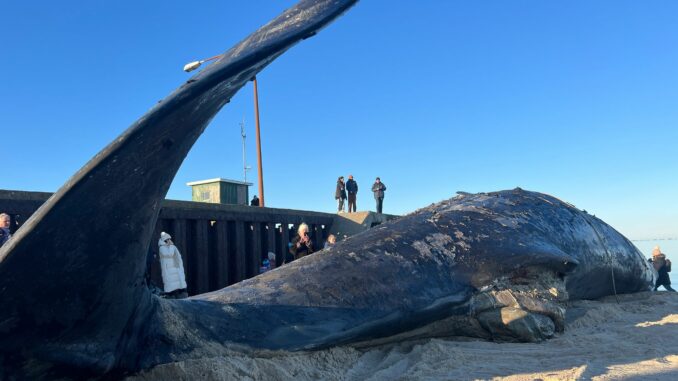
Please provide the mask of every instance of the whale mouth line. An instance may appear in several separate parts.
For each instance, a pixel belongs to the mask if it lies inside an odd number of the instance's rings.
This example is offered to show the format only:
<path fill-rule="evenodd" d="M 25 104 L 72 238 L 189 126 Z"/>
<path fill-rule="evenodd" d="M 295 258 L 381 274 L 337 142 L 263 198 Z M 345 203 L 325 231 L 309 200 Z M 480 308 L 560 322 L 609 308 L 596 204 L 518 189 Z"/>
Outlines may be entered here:
<path fill-rule="evenodd" d="M 437 338 L 459 339 L 464 340 L 471 338 L 490 340 L 498 342 L 539 342 L 550 338 L 565 329 L 565 306 L 569 299 L 564 280 L 557 272 L 539 267 L 534 267 L 529 270 L 535 277 L 529 281 L 523 279 L 513 284 L 510 276 L 497 279 L 491 284 L 475 293 L 464 302 L 448 306 L 445 316 L 427 324 L 393 335 L 372 339 L 358 341 L 347 345 L 363 350 L 409 341 Z"/>

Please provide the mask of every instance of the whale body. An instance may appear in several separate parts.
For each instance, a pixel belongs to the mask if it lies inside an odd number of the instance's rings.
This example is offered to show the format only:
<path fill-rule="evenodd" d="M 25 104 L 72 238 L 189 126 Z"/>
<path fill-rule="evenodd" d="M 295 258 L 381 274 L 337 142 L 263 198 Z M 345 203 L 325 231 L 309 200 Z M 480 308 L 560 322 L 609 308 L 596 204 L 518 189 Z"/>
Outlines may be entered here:
<path fill-rule="evenodd" d="M 350 8 L 356 0 L 303 0 L 226 52 L 218 61 L 198 73 L 148 112 L 85 165 L 33 215 L 0 250 L 0 379 L 33 379 L 115 377 L 173 361 L 223 354 L 233 350 L 313 350 L 339 345 L 370 346 L 391 340 L 438 335 L 463 335 L 499 340 L 540 341 L 563 329 L 564 301 L 649 289 L 655 273 L 630 242 L 605 223 L 549 195 L 518 190 L 458 196 L 339 242 L 336 246 L 230 287 L 184 300 L 164 300 L 153 295 L 143 283 L 147 252 L 161 203 L 183 159 L 213 117 L 245 83 L 295 43 L 309 37 Z"/>

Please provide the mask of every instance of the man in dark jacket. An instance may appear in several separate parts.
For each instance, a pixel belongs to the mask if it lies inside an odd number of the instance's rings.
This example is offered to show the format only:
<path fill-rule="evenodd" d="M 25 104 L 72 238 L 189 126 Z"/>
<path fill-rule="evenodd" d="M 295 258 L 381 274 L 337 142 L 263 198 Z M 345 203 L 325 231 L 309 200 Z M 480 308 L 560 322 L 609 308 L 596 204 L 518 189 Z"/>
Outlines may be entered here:
<path fill-rule="evenodd" d="M 670 278 L 668 273 L 671 271 L 671 261 L 666 258 L 665 254 L 663 254 L 658 246 L 656 246 L 653 251 L 652 259 L 648 260 L 653 264 L 653 266 L 658 273 L 658 278 L 656 282 L 654 290 L 656 291 L 659 286 L 663 286 L 666 290 L 675 292 L 676 290 L 672 289 L 671 284 Z"/>
<path fill-rule="evenodd" d="M 344 210 L 344 201 L 347 197 L 346 191 L 346 187 L 344 181 L 344 177 L 340 176 L 337 181 L 335 195 L 335 199 L 337 200 L 338 206 L 338 212 L 343 212 Z"/>
<path fill-rule="evenodd" d="M 358 190 L 358 186 L 356 181 L 354 181 L 353 176 L 349 174 L 349 179 L 346 183 L 346 189 L 348 193 L 348 213 L 355 212 L 356 210 L 356 198 Z"/>
<path fill-rule="evenodd" d="M 251 201 L 250 205 L 253 206 L 259 206 L 259 198 L 256 196 L 258 195 L 254 195 L 252 200 Z"/>
<path fill-rule="evenodd" d="M 372 191 L 374 192 L 374 196 L 376 201 L 376 209 L 377 213 L 382 213 L 383 202 L 384 196 L 384 191 L 386 190 L 386 186 L 381 182 L 379 177 L 377 177 L 372 187 Z"/>

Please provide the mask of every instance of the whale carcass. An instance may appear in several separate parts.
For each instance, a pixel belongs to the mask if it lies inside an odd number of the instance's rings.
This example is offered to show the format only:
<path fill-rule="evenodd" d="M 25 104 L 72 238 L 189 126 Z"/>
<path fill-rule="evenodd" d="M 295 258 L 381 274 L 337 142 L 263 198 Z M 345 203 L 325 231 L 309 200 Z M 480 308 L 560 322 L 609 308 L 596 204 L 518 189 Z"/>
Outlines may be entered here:
<path fill-rule="evenodd" d="M 376 345 L 384 341 L 431 335 L 463 335 L 505 340 L 540 340 L 563 328 L 563 302 L 569 298 L 593 298 L 609 294 L 647 290 L 655 274 L 632 244 L 604 222 L 552 197 L 520 190 L 458 196 L 345 240 L 333 248 L 233 286 L 186 300 L 167 300 L 154 297 L 144 285 L 145 256 L 164 196 L 179 166 L 210 120 L 247 81 L 296 42 L 311 36 L 354 4 L 353 0 L 304 0 L 226 52 L 216 63 L 201 71 L 152 109 L 87 163 L 21 227 L 0 253 L 0 379 L 82 378 L 117 375 L 184 359 L 217 355 L 232 350 L 310 350 L 339 345 Z"/>

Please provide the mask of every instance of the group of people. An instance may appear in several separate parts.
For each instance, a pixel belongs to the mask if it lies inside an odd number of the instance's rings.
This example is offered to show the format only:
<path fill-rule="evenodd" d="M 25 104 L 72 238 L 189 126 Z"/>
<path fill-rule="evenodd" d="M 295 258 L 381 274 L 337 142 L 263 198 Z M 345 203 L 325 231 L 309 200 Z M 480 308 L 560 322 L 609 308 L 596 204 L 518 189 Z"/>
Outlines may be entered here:
<path fill-rule="evenodd" d="M 301 223 L 297 230 L 297 234 L 289 244 L 289 250 L 285 258 L 285 264 L 313 253 L 317 250 L 314 246 L 314 244 L 309 234 L 309 226 L 305 223 Z M 325 249 L 333 246 L 336 242 L 336 236 L 330 233 L 323 247 Z"/>
<path fill-rule="evenodd" d="M 358 183 L 354 180 L 353 175 L 348 175 L 348 181 L 344 181 L 344 176 L 340 176 L 337 181 L 335 193 L 335 198 L 337 201 L 337 208 L 338 212 L 344 212 L 344 206 L 347 199 L 348 201 L 348 213 L 356 212 L 356 202 L 358 190 Z M 386 186 L 381 181 L 380 177 L 376 177 L 375 181 L 371 189 L 374 195 L 377 213 L 382 213 L 384 196 L 385 196 Z M 250 202 L 250 206 L 260 206 L 260 200 L 255 194 Z"/>
<path fill-rule="evenodd" d="M 335 198 L 337 201 L 337 206 L 338 212 L 344 212 L 344 203 L 348 198 L 348 213 L 356 212 L 356 201 L 358 190 L 358 185 L 352 175 L 348 175 L 349 180 L 345 182 L 343 176 L 340 176 L 337 181 L 335 193 Z M 381 181 L 379 177 L 376 177 L 374 184 L 372 185 L 372 189 L 376 203 L 376 213 L 382 213 L 384 194 L 386 187 Z"/>
<path fill-rule="evenodd" d="M 158 243 L 159 249 L 158 251 L 163 284 L 163 297 L 170 298 L 184 298 L 188 296 L 187 291 L 187 287 L 182 257 L 179 250 L 172 241 L 171 235 L 165 232 L 161 232 Z M 289 250 L 283 262 L 287 263 L 311 254 L 316 251 L 314 244 L 309 235 L 309 227 L 305 222 L 298 226 L 297 234 L 289 245 Z M 323 248 L 328 248 L 336 243 L 336 237 L 330 233 Z M 267 270 L 275 266 L 275 255 L 271 252 L 268 258 L 264 260 L 264 265 L 267 262 L 274 261 L 272 265 L 265 266 Z"/>

